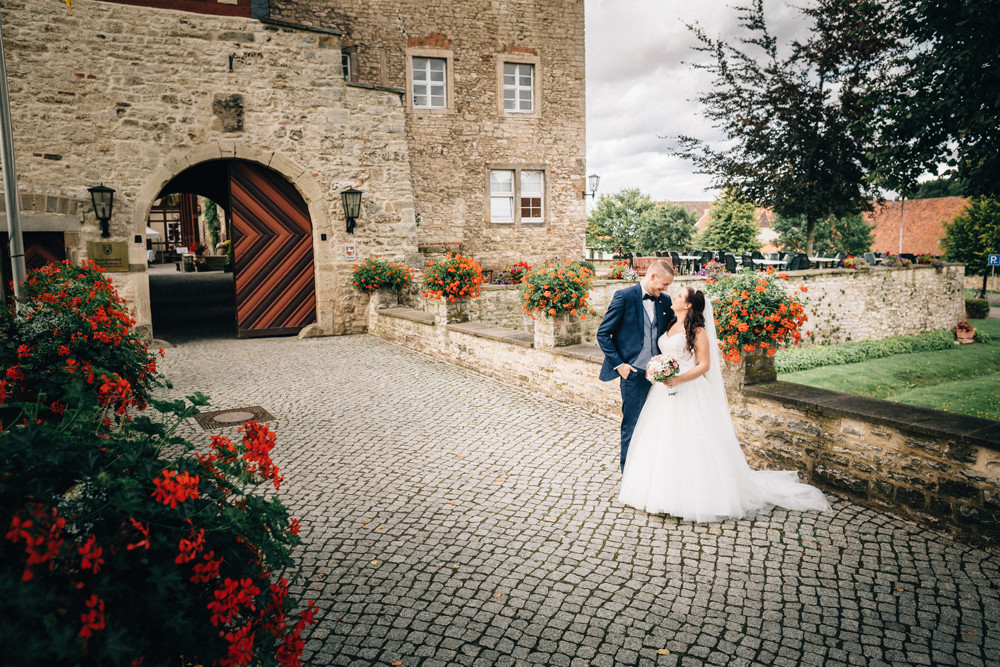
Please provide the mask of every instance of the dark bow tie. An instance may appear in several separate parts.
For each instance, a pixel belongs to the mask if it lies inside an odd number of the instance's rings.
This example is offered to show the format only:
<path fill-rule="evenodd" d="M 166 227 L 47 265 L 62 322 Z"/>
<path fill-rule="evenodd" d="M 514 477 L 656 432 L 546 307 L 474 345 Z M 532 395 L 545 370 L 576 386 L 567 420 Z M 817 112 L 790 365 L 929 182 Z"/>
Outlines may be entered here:
<path fill-rule="evenodd" d="M 656 297 L 655 297 L 650 294 L 647 293 L 643 295 L 643 300 L 650 300 L 654 301 L 658 298 Z"/>

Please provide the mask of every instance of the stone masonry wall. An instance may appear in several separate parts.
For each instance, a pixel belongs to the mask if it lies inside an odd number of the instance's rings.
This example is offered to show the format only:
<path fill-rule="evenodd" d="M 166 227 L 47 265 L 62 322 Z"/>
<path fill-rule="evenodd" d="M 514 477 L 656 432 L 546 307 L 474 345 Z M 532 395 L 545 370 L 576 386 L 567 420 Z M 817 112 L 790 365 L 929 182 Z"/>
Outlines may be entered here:
<path fill-rule="evenodd" d="M 584 3 L 580 0 L 551 0 L 529 3 L 499 3 L 482 0 L 455 0 L 438 4 L 420 0 L 272 0 L 271 17 L 343 31 L 345 47 L 355 52 L 359 82 L 407 89 L 408 49 L 423 49 L 451 57 L 453 95 L 447 111 L 413 109 L 406 94 L 406 124 L 420 241 L 424 246 L 461 241 L 464 252 L 474 255 L 490 270 L 525 259 L 531 262 L 578 256 L 583 252 L 586 210 L 582 196 L 586 176 L 584 44 Z M 487 164 L 544 165 L 548 170 L 548 223 L 541 225 L 488 223 Z M 504 113 L 499 106 L 497 69 L 505 58 L 536 63 L 536 114 Z"/>
<path fill-rule="evenodd" d="M 928 526 L 951 532 L 994 548 L 1000 548 L 1000 426 L 995 422 L 780 382 L 744 387 L 741 366 L 727 363 L 724 372 L 735 427 L 748 460 L 757 468 L 797 469 L 802 479 L 861 503 L 906 516 Z M 371 309 L 370 332 L 376 336 L 470 369 L 580 405 L 610 418 L 621 418 L 618 382 L 599 382 L 600 352 L 592 345 L 540 351 L 513 336 L 508 340 L 494 332 L 479 334 L 475 323 L 437 326 L 430 317 L 416 311 Z M 609 450 L 616 451 L 617 443 L 608 443 Z"/>
<path fill-rule="evenodd" d="M 929 266 L 894 269 L 877 269 L 871 274 L 861 274 L 851 270 L 818 270 L 789 272 L 788 290 L 804 285 L 809 289 L 802 296 L 809 319 L 805 328 L 812 333 L 812 342 L 833 344 L 917 333 L 953 327 L 958 320 L 964 319 L 963 265 L 948 265 L 939 273 Z M 470 320 L 494 323 L 504 327 L 523 330 L 532 328 L 530 317 L 526 321 L 519 305 L 517 286 L 489 286 L 479 298 L 470 301 Z M 615 291 L 632 285 L 623 281 L 597 280 L 591 289 L 590 301 L 597 314 L 584 321 L 584 341 L 594 341 L 597 329 Z M 698 277 L 677 276 L 667 292 L 673 297 L 685 286 L 705 287 L 704 280 Z M 414 296 L 409 300 L 414 307 L 422 308 L 422 298 Z"/>
<path fill-rule="evenodd" d="M 132 272 L 114 275 L 115 284 L 125 292 L 142 325 L 148 325 L 149 307 L 144 242 L 136 243 L 133 236 L 143 234 L 149 207 L 169 180 L 193 165 L 212 159 L 246 159 L 276 170 L 296 187 L 309 206 L 313 227 L 319 326 L 326 333 L 357 332 L 367 325 L 365 310 L 350 289 L 353 260 L 346 260 L 344 244 L 355 243 L 359 257 L 375 254 L 413 264 L 419 264 L 405 114 L 399 93 L 347 86 L 340 67 L 341 43 L 337 35 L 275 27 L 251 19 L 213 16 L 85 0 L 74 2 L 74 15 L 47 0 L 9 0 L 0 9 L 3 21 L 19 187 L 24 192 L 89 200 L 86 189 L 101 182 L 117 190 L 111 228 L 113 241 L 127 241 Z M 351 185 L 364 192 L 362 215 L 354 235 L 346 234 L 339 192 Z M 86 242 L 100 239 L 97 222 L 87 204 L 78 237 L 78 257 L 85 256 Z M 240 99 L 241 125 L 215 101 Z"/>
<path fill-rule="evenodd" d="M 935 411 L 915 411 L 906 406 L 830 392 L 820 395 L 812 388 L 780 382 L 772 386 L 751 387 L 743 393 L 730 392 L 730 400 L 736 428 L 745 451 L 758 468 L 798 469 L 806 478 L 870 506 L 889 509 L 939 529 L 969 534 L 995 546 L 1000 545 L 1000 426 L 994 421 L 992 429 L 982 421 L 939 412 L 929 423 L 908 425 L 909 417 Z M 822 405 L 825 401 L 838 401 L 838 406 Z M 815 400 L 800 400 L 804 392 Z M 981 432 L 970 438 L 971 429 Z M 859 411 L 852 414 L 851 405 Z"/>

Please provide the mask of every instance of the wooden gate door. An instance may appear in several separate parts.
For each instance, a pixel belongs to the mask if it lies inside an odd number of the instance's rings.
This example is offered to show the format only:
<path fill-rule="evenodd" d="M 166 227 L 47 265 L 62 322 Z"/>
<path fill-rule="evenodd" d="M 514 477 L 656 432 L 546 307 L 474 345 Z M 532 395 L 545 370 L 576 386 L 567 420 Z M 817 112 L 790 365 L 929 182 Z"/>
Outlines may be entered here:
<path fill-rule="evenodd" d="M 238 337 L 247 337 L 295 334 L 308 324 L 315 322 L 316 312 L 311 222 L 306 204 L 296 190 L 281 176 L 253 164 L 233 161 L 229 163 L 229 182 L 235 264 L 234 276 L 235 281 Z"/>
<path fill-rule="evenodd" d="M 39 268 L 49 263 L 57 263 L 66 259 L 64 236 L 62 232 L 29 232 L 22 232 L 22 242 L 24 249 L 24 258 L 26 271 Z M 12 297 L 11 286 L 13 278 L 10 257 L 9 237 L 7 232 L 0 232 L 0 262 L 3 266 L 0 270 L 0 279 L 2 283 L 0 288 L 8 298 Z"/>

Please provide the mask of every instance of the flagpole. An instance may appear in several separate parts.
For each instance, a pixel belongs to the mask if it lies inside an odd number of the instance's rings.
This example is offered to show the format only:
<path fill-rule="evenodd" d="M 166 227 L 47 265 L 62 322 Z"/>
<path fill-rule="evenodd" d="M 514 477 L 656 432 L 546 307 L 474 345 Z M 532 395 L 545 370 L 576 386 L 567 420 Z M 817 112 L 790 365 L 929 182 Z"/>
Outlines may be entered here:
<path fill-rule="evenodd" d="M 23 242 L 21 232 L 19 203 L 11 124 L 11 120 L 2 32 L 2 21 L 0 21 L 0 141 L 2 145 L 0 152 L 0 167 L 3 173 L 7 223 L 13 280 L 13 293 L 16 300 L 22 292 L 21 285 L 26 277 Z M 22 308 L 22 303 L 18 300 L 16 304 L 19 313 Z"/>

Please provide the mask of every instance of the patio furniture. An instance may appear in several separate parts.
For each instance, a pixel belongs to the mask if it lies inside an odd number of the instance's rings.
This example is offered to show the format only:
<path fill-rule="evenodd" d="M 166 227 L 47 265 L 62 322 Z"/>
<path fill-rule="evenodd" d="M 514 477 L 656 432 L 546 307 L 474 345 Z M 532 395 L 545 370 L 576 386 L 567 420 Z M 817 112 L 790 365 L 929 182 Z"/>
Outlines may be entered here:
<path fill-rule="evenodd" d="M 724 255 L 724 261 L 725 267 L 727 272 L 732 273 L 737 273 L 736 260 L 734 253 L 730 252 L 726 252 Z"/>
<path fill-rule="evenodd" d="M 810 268 L 809 257 L 803 253 L 797 253 L 790 261 L 787 266 L 788 271 L 806 270 L 806 269 Z"/>
<path fill-rule="evenodd" d="M 675 268 L 675 272 L 679 274 L 684 273 L 684 265 L 678 252 L 674 251 L 668 251 L 663 253 L 670 258 L 672 266 Z"/>
<path fill-rule="evenodd" d="M 826 268 L 831 265 L 835 264 L 836 260 L 835 258 L 829 258 L 822 255 L 811 257 L 807 258 L 810 263 L 817 265 L 817 268 Z"/>
<path fill-rule="evenodd" d="M 700 260 L 701 256 L 690 251 L 680 256 L 680 259 L 684 261 L 685 267 L 687 273 L 693 273 L 699 270 L 695 266 L 696 261 Z"/>

